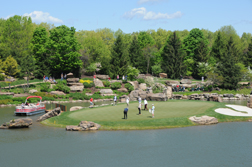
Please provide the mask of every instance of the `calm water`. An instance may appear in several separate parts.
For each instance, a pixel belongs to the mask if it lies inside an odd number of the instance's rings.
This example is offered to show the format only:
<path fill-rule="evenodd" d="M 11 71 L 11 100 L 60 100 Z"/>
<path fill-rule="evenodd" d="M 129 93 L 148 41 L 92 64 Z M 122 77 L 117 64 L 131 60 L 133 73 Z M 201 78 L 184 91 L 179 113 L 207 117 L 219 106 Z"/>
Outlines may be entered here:
<path fill-rule="evenodd" d="M 29 117 L 35 121 L 32 127 L 25 129 L 0 130 L 0 167 L 14 167 L 21 166 L 32 167 L 57 166 L 66 167 L 71 166 L 75 167 L 92 166 L 98 167 L 125 166 L 176 166 L 181 167 L 185 166 L 202 167 L 206 167 L 225 166 L 229 167 L 246 166 L 250 167 L 252 162 L 252 123 L 248 122 L 236 123 L 224 123 L 208 126 L 199 126 L 184 128 L 157 130 L 129 131 L 108 131 L 86 132 L 68 132 L 60 128 L 48 127 L 35 122 L 39 115 Z M 5 108 L 0 108 L 0 123 L 5 122 L 17 117 L 13 116 L 14 107 L 7 107 Z"/>

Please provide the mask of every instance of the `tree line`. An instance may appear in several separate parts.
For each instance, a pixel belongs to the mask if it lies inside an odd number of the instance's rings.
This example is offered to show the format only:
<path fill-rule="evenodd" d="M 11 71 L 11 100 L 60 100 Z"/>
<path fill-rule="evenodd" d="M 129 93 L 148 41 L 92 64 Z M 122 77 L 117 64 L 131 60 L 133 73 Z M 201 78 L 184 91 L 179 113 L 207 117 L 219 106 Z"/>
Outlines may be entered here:
<path fill-rule="evenodd" d="M 212 32 L 208 30 L 195 28 L 190 31 L 185 30 L 181 31 L 172 31 L 161 29 L 144 31 L 129 33 L 125 33 L 121 30 L 113 31 L 107 28 L 92 31 L 82 30 L 76 32 L 74 27 L 68 27 L 64 25 L 56 27 L 52 24 L 45 23 L 37 24 L 33 23 L 30 17 L 18 16 L 16 15 L 5 20 L 0 18 L 0 71 L 4 72 L 9 75 L 13 75 L 21 77 L 32 72 L 35 77 L 41 78 L 45 75 L 59 78 L 61 73 L 65 73 L 72 72 L 79 77 L 84 72 L 94 73 L 96 69 L 95 63 L 101 64 L 100 70 L 97 73 L 110 75 L 112 79 L 118 75 L 122 76 L 132 72 L 132 71 L 141 73 L 157 75 L 161 72 L 167 73 L 168 77 L 174 79 L 180 78 L 180 76 L 190 76 L 194 78 L 208 77 L 215 83 L 220 85 L 225 88 L 232 89 L 236 88 L 239 80 L 250 80 L 251 74 L 249 68 L 252 64 L 252 51 L 251 34 L 244 32 L 241 37 L 237 34 L 235 29 L 231 26 L 224 26 L 215 32 Z"/>

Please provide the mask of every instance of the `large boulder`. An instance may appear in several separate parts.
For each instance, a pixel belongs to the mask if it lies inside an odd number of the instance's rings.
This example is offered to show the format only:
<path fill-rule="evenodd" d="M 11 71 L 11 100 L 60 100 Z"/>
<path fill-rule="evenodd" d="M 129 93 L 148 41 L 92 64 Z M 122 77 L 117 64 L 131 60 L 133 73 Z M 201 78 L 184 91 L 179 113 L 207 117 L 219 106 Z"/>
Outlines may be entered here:
<path fill-rule="evenodd" d="M 70 90 L 70 92 L 82 92 L 84 88 L 84 85 L 80 86 L 69 86 Z"/>
<path fill-rule="evenodd" d="M 67 78 L 74 78 L 74 77 L 73 73 L 68 73 L 67 76 Z"/>
<path fill-rule="evenodd" d="M 119 97 L 121 103 L 122 102 L 126 102 L 126 99 L 129 98 L 127 95 L 124 95 Z"/>
<path fill-rule="evenodd" d="M 223 100 L 220 96 L 212 95 L 211 94 L 208 98 L 208 102 L 209 101 L 222 102 Z"/>
<path fill-rule="evenodd" d="M 162 78 L 167 78 L 167 74 L 165 73 L 159 73 L 159 77 Z"/>
<path fill-rule="evenodd" d="M 128 83 L 130 83 L 133 87 L 134 85 L 134 89 L 140 88 L 139 87 L 138 81 L 128 81 Z"/>
<path fill-rule="evenodd" d="M 163 93 L 157 93 L 153 94 L 155 93 L 149 93 L 151 94 L 147 94 L 147 98 L 145 99 L 152 101 L 167 101 L 167 96 Z"/>
<path fill-rule="evenodd" d="M 100 93 L 103 94 L 113 94 L 113 91 L 110 89 L 100 89 Z"/>
<path fill-rule="evenodd" d="M 104 85 L 102 81 L 98 79 L 95 79 L 94 82 L 95 87 L 104 87 Z"/>
<path fill-rule="evenodd" d="M 167 82 L 166 80 L 166 85 L 170 86 L 174 86 L 179 85 L 179 82 L 178 81 L 168 80 Z"/>
<path fill-rule="evenodd" d="M 59 116 L 61 114 L 61 110 L 60 107 L 58 107 L 49 112 L 43 115 L 36 120 L 39 122 L 40 122 L 52 117 L 57 116 Z"/>
<path fill-rule="evenodd" d="M 82 106 L 74 106 L 70 108 L 70 112 L 71 111 L 79 110 L 83 108 Z"/>
<path fill-rule="evenodd" d="M 137 99 L 139 95 L 139 90 L 135 90 L 131 91 L 131 93 L 129 95 L 130 101 L 137 101 Z"/>
<path fill-rule="evenodd" d="M 62 91 L 51 91 L 50 94 L 55 95 L 67 95 Z"/>
<path fill-rule="evenodd" d="M 146 79 L 146 75 L 144 74 L 139 74 L 137 77 L 137 79 L 143 78 L 141 79 Z"/>
<path fill-rule="evenodd" d="M 172 97 L 172 93 L 173 95 L 172 91 L 172 87 L 170 86 L 164 88 L 164 94 L 168 97 L 166 98 L 171 99 Z"/>
<path fill-rule="evenodd" d="M 155 86 L 159 88 L 164 89 L 165 87 L 165 85 L 160 83 L 155 83 Z"/>
<path fill-rule="evenodd" d="M 145 83 L 141 83 L 140 85 L 139 83 L 139 88 L 142 90 L 146 90 L 147 88 L 146 84 Z"/>
<path fill-rule="evenodd" d="M 183 79 L 179 82 L 182 84 L 192 84 L 192 81 L 188 79 Z"/>
<path fill-rule="evenodd" d="M 183 95 L 179 94 L 173 94 L 172 98 L 178 100 L 182 99 Z"/>
<path fill-rule="evenodd" d="M 217 124 L 218 122 L 217 118 L 213 117 L 205 116 L 198 117 L 194 116 L 193 116 L 188 119 L 195 123 L 202 125 L 204 125 Z"/>
<path fill-rule="evenodd" d="M 107 75 L 96 75 L 96 78 L 106 80 L 110 77 Z"/>
<path fill-rule="evenodd" d="M 79 82 L 79 78 L 67 78 L 67 83 L 78 83 Z"/>
<path fill-rule="evenodd" d="M 102 126 L 98 124 L 90 121 L 81 121 L 78 126 L 72 126 L 74 125 L 66 126 L 66 130 L 69 131 L 86 131 L 93 130 L 97 130 Z"/>
<path fill-rule="evenodd" d="M 0 128 L 1 129 L 20 128 L 28 128 L 31 124 L 32 126 L 32 119 L 28 118 L 21 118 L 23 119 L 18 119 L 10 120 L 10 122 L 7 122 L 1 125 Z"/>
<path fill-rule="evenodd" d="M 121 88 L 116 90 L 120 91 L 118 92 L 122 92 L 127 93 L 129 91 L 125 88 Z"/>

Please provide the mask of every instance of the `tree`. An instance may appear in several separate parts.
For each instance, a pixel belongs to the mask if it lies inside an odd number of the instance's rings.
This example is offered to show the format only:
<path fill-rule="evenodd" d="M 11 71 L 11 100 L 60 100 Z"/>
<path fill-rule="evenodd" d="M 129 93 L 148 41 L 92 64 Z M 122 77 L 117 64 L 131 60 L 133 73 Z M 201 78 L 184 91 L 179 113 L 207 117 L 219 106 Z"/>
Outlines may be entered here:
<path fill-rule="evenodd" d="M 18 69 L 18 64 L 16 60 L 15 60 L 11 55 L 7 57 L 5 61 L 4 61 L 2 65 L 2 69 L 5 73 L 7 75 L 14 76 L 21 71 Z"/>
<path fill-rule="evenodd" d="M 182 44 L 175 31 L 174 31 L 172 35 L 169 36 L 161 54 L 162 58 L 162 69 L 173 79 L 181 77 L 179 76 L 185 74 L 185 67 L 184 62 L 185 52 L 182 48 Z"/>
<path fill-rule="evenodd" d="M 157 65 L 154 65 L 151 67 L 152 71 L 153 74 L 157 76 L 158 74 L 162 72 L 162 69 L 160 64 L 155 64 Z"/>
<path fill-rule="evenodd" d="M 140 73 L 146 72 L 146 68 L 145 61 L 146 63 L 142 50 L 141 50 L 136 34 L 135 36 L 134 34 L 133 39 L 130 45 L 129 50 L 129 55 L 130 61 L 132 66 L 136 68 L 140 71 Z"/>
<path fill-rule="evenodd" d="M 219 30 L 216 38 L 213 44 L 211 54 L 212 57 L 215 58 L 216 62 L 219 62 L 222 58 L 226 51 L 226 44 L 222 36 L 220 31 Z"/>
<path fill-rule="evenodd" d="M 128 66 L 127 74 L 130 80 L 134 80 L 139 74 L 139 70 L 137 68 L 130 66 Z"/>
<path fill-rule="evenodd" d="M 63 72 L 64 73 L 73 72 L 77 77 L 79 74 L 80 69 L 82 65 L 81 59 L 80 61 L 79 57 L 81 56 L 78 52 L 80 48 L 80 46 L 76 39 L 74 35 L 75 33 L 75 28 L 73 27 L 70 28 L 64 25 L 57 27 L 54 29 L 50 30 L 50 36 L 48 42 L 47 48 L 49 52 L 50 56 L 50 62 L 51 70 L 54 76 L 61 76 L 59 75 Z"/>
<path fill-rule="evenodd" d="M 129 56 L 127 48 L 125 44 L 121 35 L 117 35 L 119 36 L 117 37 L 114 45 L 112 51 L 111 65 L 110 72 L 111 77 L 114 78 L 118 75 L 123 76 L 121 75 L 126 75 L 127 73 L 129 62 Z"/>
<path fill-rule="evenodd" d="M 26 55 L 21 61 L 21 75 L 19 76 L 23 76 L 27 77 L 27 87 L 29 87 L 29 83 L 30 77 L 34 72 L 36 68 L 35 64 L 35 60 L 33 56 L 29 55 Z"/>
<path fill-rule="evenodd" d="M 252 65 L 252 39 L 251 37 L 251 42 L 248 47 L 247 57 L 246 64 L 244 65 L 249 66 L 250 66 L 251 69 Z"/>
<path fill-rule="evenodd" d="M 143 31 L 139 33 L 138 37 L 138 41 L 141 49 L 145 48 L 148 44 L 148 46 L 153 46 L 155 43 L 154 39 L 147 33 L 147 32 Z"/>
<path fill-rule="evenodd" d="M 157 48 L 154 46 L 147 45 L 144 49 L 143 47 L 143 54 L 147 63 L 147 67 L 146 72 L 148 74 L 150 63 L 151 57 L 152 59 L 157 51 Z"/>
<path fill-rule="evenodd" d="M 195 61 L 189 69 L 191 69 L 194 71 L 190 71 L 194 77 L 200 77 L 196 74 L 198 74 L 197 70 L 196 66 L 197 67 L 198 62 L 206 62 L 208 59 L 209 50 L 208 46 L 208 42 L 205 38 L 202 32 L 202 31 L 197 28 L 195 28 L 191 30 L 188 36 L 184 39 L 183 44 L 184 42 L 184 48 L 187 54 L 187 55 L 185 58 L 185 60 L 189 59 L 193 59 Z M 188 67 L 191 64 L 187 64 Z"/>
<path fill-rule="evenodd" d="M 47 31 L 46 29 L 42 27 L 37 27 L 39 28 L 36 28 L 33 34 L 33 38 L 32 39 L 30 45 L 32 51 L 33 57 L 34 57 L 36 62 L 35 64 L 37 67 L 35 73 L 34 71 L 34 75 L 38 78 L 42 78 L 44 75 L 49 76 L 51 72 L 50 69 L 50 56 L 46 47 L 48 40 L 48 36 Z"/>
<path fill-rule="evenodd" d="M 235 56 L 237 51 L 232 36 L 231 36 L 226 46 L 227 47 L 227 51 L 223 56 L 218 66 L 217 67 L 217 73 L 223 77 L 223 82 L 222 87 L 226 89 L 236 89 L 241 78 L 241 74 L 240 67 L 237 65 L 236 64 Z"/>

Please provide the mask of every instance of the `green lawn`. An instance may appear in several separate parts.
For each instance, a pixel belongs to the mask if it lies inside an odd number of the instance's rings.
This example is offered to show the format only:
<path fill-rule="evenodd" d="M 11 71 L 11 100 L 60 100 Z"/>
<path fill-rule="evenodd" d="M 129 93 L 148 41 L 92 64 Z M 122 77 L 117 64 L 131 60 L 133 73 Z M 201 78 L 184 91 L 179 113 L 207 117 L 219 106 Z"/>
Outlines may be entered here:
<path fill-rule="evenodd" d="M 165 128 L 182 127 L 191 126 L 195 125 L 188 118 L 195 115 L 198 116 L 204 115 L 213 116 L 217 118 L 219 122 L 238 121 L 245 121 L 252 118 L 240 117 L 234 117 L 222 115 L 214 112 L 214 109 L 222 107 L 226 107 L 224 103 L 211 102 L 182 100 L 171 100 L 166 102 L 149 102 L 149 108 L 152 103 L 155 105 L 155 118 L 151 118 L 151 114 L 147 111 L 142 110 L 142 115 L 138 115 L 137 102 L 130 103 L 129 111 L 127 120 L 123 119 L 123 110 L 126 106 L 126 104 L 119 104 L 116 106 L 107 106 L 96 108 L 88 109 L 84 109 L 76 111 L 63 113 L 60 116 L 51 118 L 42 122 L 44 124 L 52 126 L 64 127 L 67 125 L 78 125 L 80 121 L 84 120 L 88 121 L 92 121 L 100 124 L 102 130 L 119 130 L 142 129 L 154 129 Z"/>

